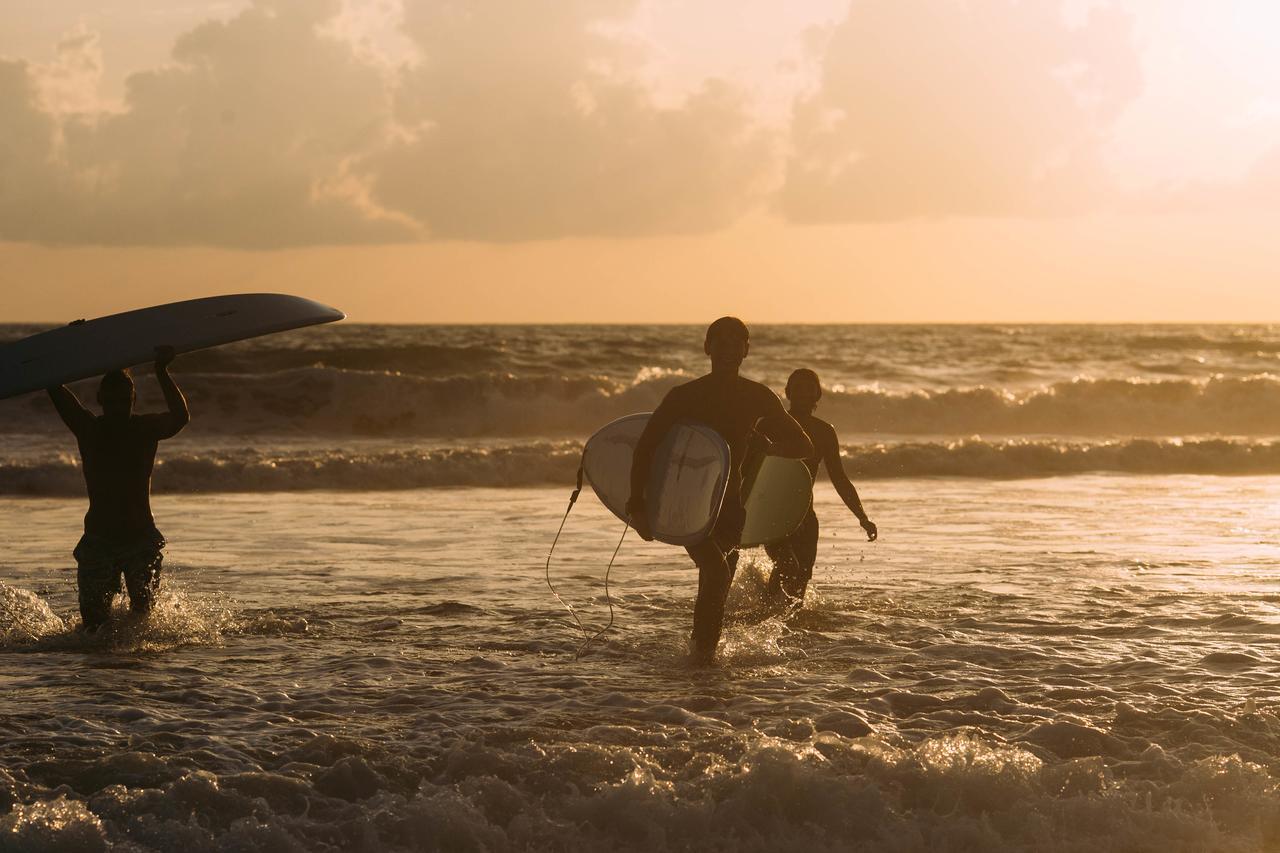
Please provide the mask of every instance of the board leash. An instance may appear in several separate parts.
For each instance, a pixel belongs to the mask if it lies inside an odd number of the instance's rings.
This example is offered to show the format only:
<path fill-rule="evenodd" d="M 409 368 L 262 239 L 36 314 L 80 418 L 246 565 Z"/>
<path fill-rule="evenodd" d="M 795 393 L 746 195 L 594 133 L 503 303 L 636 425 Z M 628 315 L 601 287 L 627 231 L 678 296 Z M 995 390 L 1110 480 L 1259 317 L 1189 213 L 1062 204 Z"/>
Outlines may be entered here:
<path fill-rule="evenodd" d="M 610 573 L 630 526 L 629 521 L 624 523 L 624 528 L 608 564 L 604 577 L 604 589 L 609 612 L 609 620 L 605 627 L 601 629 L 582 644 L 575 655 L 575 660 L 579 659 L 589 647 L 613 627 L 615 619 L 615 611 L 612 601 L 609 586 Z"/>
<path fill-rule="evenodd" d="M 609 585 L 610 574 L 630 525 L 629 521 L 624 523 L 624 528 L 608 564 L 604 576 L 604 586 L 606 601 L 609 611 L 609 620 L 605 627 L 591 636 L 574 607 L 562 598 L 552 583 L 550 575 L 550 566 L 553 555 L 568 518 L 582 490 L 584 474 L 584 467 L 580 465 L 577 475 L 575 488 L 571 494 L 567 507 L 547 556 L 544 571 L 544 578 L 549 589 L 558 602 L 569 612 L 585 639 L 575 654 L 574 660 L 579 660 L 586 650 L 613 627 L 615 623 L 615 610 L 612 600 Z"/>
<path fill-rule="evenodd" d="M 567 507 L 547 556 L 544 575 L 546 583 L 553 596 L 570 614 L 585 637 L 588 632 L 574 608 L 560 596 L 552 583 L 550 575 L 550 563 L 559 539 L 569 516 L 582 490 L 584 469 L 581 464 L 577 473 L 576 486 L 571 495 Z"/>

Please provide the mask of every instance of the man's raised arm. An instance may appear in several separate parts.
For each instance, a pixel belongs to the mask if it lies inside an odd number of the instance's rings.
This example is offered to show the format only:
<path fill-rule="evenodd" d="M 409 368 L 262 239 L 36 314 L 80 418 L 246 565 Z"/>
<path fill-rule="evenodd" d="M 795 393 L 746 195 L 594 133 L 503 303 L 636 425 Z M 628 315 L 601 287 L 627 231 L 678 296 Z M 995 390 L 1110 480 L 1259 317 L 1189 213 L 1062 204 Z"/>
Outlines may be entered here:
<path fill-rule="evenodd" d="M 48 388 L 47 392 L 64 424 L 76 435 L 93 420 L 93 414 L 85 408 L 72 391 L 64 385 Z"/>
<path fill-rule="evenodd" d="M 157 437 L 162 439 L 171 437 L 181 431 L 190 422 L 190 413 L 186 399 L 168 372 L 168 367 L 176 357 L 172 346 L 156 347 L 155 375 L 163 393 L 168 409 L 167 414 L 158 416 L 161 421 Z"/>

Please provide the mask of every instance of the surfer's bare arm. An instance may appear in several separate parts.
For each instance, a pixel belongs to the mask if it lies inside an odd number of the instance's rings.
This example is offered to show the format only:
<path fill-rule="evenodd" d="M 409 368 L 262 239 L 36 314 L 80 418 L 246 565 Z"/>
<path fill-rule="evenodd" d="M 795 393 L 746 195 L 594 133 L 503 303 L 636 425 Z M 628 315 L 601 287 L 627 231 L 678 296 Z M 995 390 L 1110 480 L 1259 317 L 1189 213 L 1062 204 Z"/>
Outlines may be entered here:
<path fill-rule="evenodd" d="M 64 424 L 75 434 L 79 434 L 80 430 L 92 422 L 94 415 L 85 408 L 72 391 L 64 385 L 48 388 L 47 392 Z"/>
<path fill-rule="evenodd" d="M 769 450 L 770 455 L 799 459 L 813 458 L 816 454 L 812 441 L 802 427 L 783 407 L 777 395 L 768 390 L 764 400 L 764 413 L 756 426 L 757 430 L 767 437 L 771 443 Z"/>
<path fill-rule="evenodd" d="M 878 528 L 868 517 L 855 487 L 848 476 L 844 466 L 839 446 L 838 438 L 833 428 L 829 428 L 819 441 L 821 454 L 831 482 L 839 495 L 851 512 L 857 517 L 869 540 L 874 541 L 878 536 Z"/>
<path fill-rule="evenodd" d="M 190 413 L 186 399 L 168 372 L 168 367 L 175 357 L 173 347 L 156 347 L 155 375 L 163 393 L 168 409 L 166 413 L 147 416 L 151 422 L 157 439 L 164 439 L 172 437 L 182 430 L 190 422 Z"/>

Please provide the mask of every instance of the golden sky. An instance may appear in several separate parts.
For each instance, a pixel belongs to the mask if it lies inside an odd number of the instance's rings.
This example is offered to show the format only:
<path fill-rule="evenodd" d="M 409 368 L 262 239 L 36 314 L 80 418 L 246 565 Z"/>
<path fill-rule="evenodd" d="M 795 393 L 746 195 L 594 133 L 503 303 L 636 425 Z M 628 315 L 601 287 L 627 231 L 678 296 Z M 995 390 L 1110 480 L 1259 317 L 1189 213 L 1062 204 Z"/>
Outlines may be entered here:
<path fill-rule="evenodd" d="M 1280 321 L 1280 248 L 1273 232 L 1280 208 L 1280 5 L 1264 0 L 980 0 L 809 0 L 699 0 L 265 0 L 176 4 L 160 0 L 8 0 L 0 48 L 0 321 L 70 319 L 211 293 L 269 290 L 311 295 L 366 321 L 701 321 L 727 311 L 764 321 Z"/>

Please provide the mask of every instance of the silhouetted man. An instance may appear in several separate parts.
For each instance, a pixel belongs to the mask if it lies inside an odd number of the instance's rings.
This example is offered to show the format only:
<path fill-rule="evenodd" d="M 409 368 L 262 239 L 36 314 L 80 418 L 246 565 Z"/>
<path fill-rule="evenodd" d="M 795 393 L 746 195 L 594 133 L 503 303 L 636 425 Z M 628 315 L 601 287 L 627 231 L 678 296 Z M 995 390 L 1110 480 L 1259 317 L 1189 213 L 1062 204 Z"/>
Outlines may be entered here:
<path fill-rule="evenodd" d="M 878 537 L 878 527 L 869 520 L 856 490 L 844 469 L 837 433 L 832 425 L 813 414 L 822 393 L 820 381 L 815 371 L 801 368 L 791 373 L 786 388 L 786 395 L 791 404 L 789 414 L 805 429 L 815 447 L 815 455 L 804 459 L 815 481 L 820 464 L 825 463 L 830 480 L 845 504 L 858 519 L 870 542 Z M 787 539 L 766 546 L 766 550 L 775 566 L 766 589 L 772 599 L 794 605 L 801 605 L 816 561 L 819 525 L 812 506 L 802 523 Z"/>
<path fill-rule="evenodd" d="M 172 347 L 156 348 L 155 373 L 169 409 L 164 413 L 136 415 L 132 412 L 136 397 L 133 379 L 126 371 L 113 371 L 102 376 L 97 397 L 104 414 L 95 417 L 65 385 L 47 390 L 62 420 L 77 438 L 89 500 L 83 536 L 73 552 L 78 564 L 79 605 L 84 629 L 94 631 L 108 621 L 112 602 L 123 574 L 133 613 L 149 613 L 159 586 L 165 540 L 156 528 L 150 507 L 150 482 L 158 442 L 178 434 L 190 420 L 186 400 L 166 370 L 175 356 Z"/>
<path fill-rule="evenodd" d="M 749 334 L 746 325 L 735 317 L 721 317 L 708 328 L 703 349 L 711 360 L 711 373 L 671 390 L 651 417 L 638 442 L 633 458 L 631 496 L 627 507 L 633 527 L 643 539 L 653 540 L 644 497 L 655 451 L 671 427 L 681 421 L 696 421 L 710 426 L 724 438 L 731 452 L 731 470 L 720 514 L 709 538 L 686 549 L 700 571 L 695 609 L 691 651 L 699 662 L 711 662 L 721 634 L 725 603 L 733 574 L 733 563 L 725 555 L 737 549 L 746 516 L 741 493 L 741 467 L 749 434 L 756 429 L 772 441 L 774 454 L 800 459 L 814 454 L 813 446 L 800 425 L 787 414 L 776 394 L 764 385 L 739 376 L 739 369 L 749 350 Z"/>

